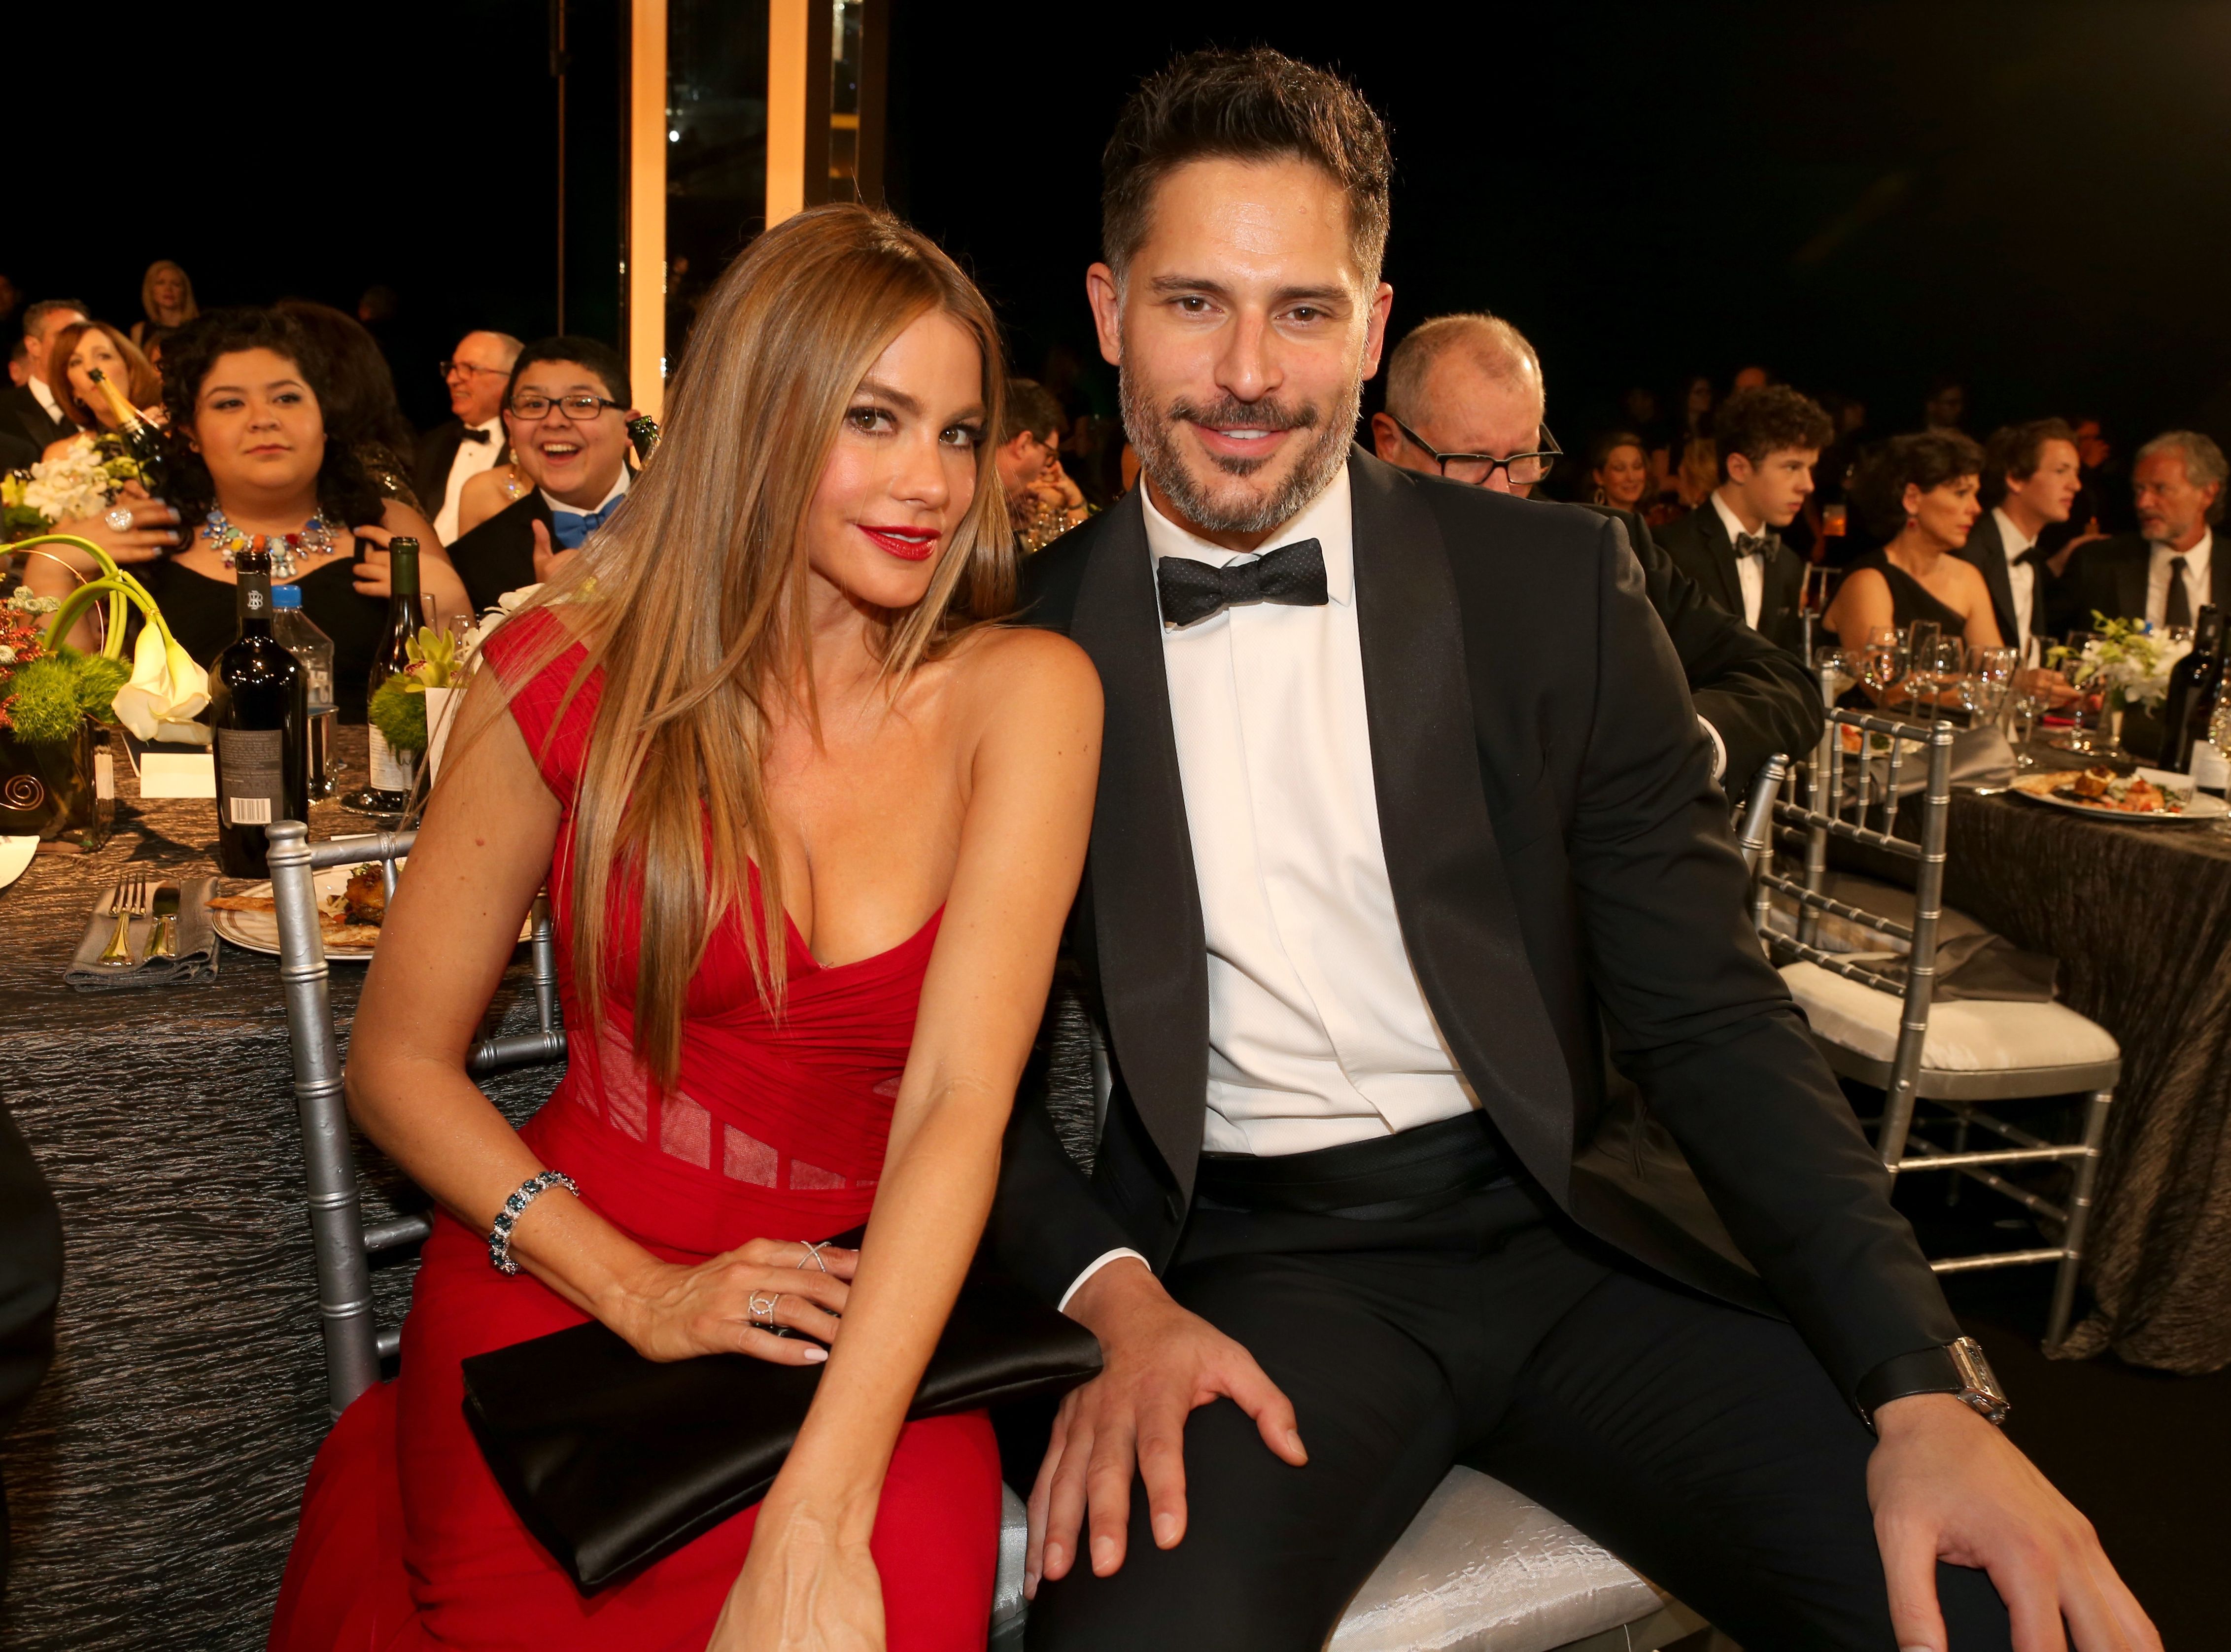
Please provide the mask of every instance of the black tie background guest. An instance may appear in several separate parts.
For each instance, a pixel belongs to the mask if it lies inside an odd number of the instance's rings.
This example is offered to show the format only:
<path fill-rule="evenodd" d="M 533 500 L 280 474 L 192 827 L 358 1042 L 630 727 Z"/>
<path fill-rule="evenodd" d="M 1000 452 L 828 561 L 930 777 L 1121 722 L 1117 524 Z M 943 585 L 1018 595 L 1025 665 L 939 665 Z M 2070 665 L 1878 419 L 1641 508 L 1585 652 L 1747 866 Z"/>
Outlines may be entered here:
<path fill-rule="evenodd" d="M 1099 1336 L 1106 1369 L 1064 1402 L 1032 1500 L 1031 1643 L 1038 1649 L 1318 1649 L 1350 1596 L 1454 1461 L 1470 1460 L 1572 1519 L 1749 1647 L 1931 1648 L 2008 1645 L 2008 1595 L 2027 1624 L 2071 1620 L 2086 1650 L 2160 1644 L 2082 1520 L 1994 1427 L 1955 1397 L 1954 1319 L 1846 1102 L 1743 917 L 1744 878 L 1672 651 L 1613 522 L 1399 470 L 1349 446 L 1364 380 L 1376 369 L 1393 292 L 1380 281 L 1392 165 L 1378 117 L 1334 76 L 1260 49 L 1184 57 L 1134 95 L 1105 152 L 1103 249 L 1087 287 L 1146 484 L 1025 566 L 1038 619 L 1083 645 L 1102 677 L 1108 714 L 1090 857 L 1070 939 L 1114 1079 L 1090 1182 L 1071 1164 L 1042 1105 L 1019 1103 L 993 1222 L 1006 1264 Z M 1601 1108 L 1604 1035 L 1647 1098 L 1649 1125 Z"/>
<path fill-rule="evenodd" d="M 494 468 L 503 457 L 506 434 L 501 417 L 509 376 L 524 346 L 509 334 L 476 329 L 460 340 L 442 367 L 452 416 L 426 432 L 417 444 L 414 477 L 436 531 L 446 545 L 462 536 L 459 519 L 460 497 L 467 481 Z"/>
<path fill-rule="evenodd" d="M 2023 648 L 2032 635 L 2049 633 L 2054 574 L 2040 538 L 2050 527 L 2067 522 L 2079 488 L 2079 463 L 2073 431 L 2062 419 L 2047 418 L 2000 428 L 1986 444 L 1980 501 L 1986 506 L 1966 540 L 1953 554 L 1979 568 L 1988 588 L 1997 628 L 2005 645 Z"/>
<path fill-rule="evenodd" d="M 1805 644 L 1800 615 L 1806 563 L 1775 531 L 1791 526 L 1814 489 L 1813 468 L 1833 435 L 1833 424 L 1819 405 L 1788 386 L 1770 385 L 1736 391 L 1723 403 L 1714 418 L 1714 437 L 1721 480 L 1704 506 L 1659 529 L 1659 539 L 1667 554 L 1719 605 L 1778 646 L 1801 654 Z"/>
<path fill-rule="evenodd" d="M 1937 431 L 1895 437 L 1863 464 L 1853 485 L 1855 501 L 1885 544 L 1853 560 L 1824 619 L 1845 647 L 1859 647 L 1879 627 L 1924 621 L 1938 625 L 1942 638 L 1982 648 L 2002 645 L 1988 587 L 1980 571 L 1955 554 L 1971 533 L 1981 509 L 1977 496 L 1983 457 L 1981 446 L 1963 434 Z"/>
<path fill-rule="evenodd" d="M 55 1316 L 62 1280 L 63 1258 L 61 1222 L 53 1195 L 3 1103 L 0 1100 L 0 1438 L 23 1409 L 53 1359 Z M 3 1482 L 0 1483 L 0 1594 L 5 1594 L 10 1537 Z"/>
<path fill-rule="evenodd" d="M 1967 412 L 1968 390 L 1964 380 L 1957 375 L 1940 374 L 1932 379 L 1924 406 L 1924 431 L 1930 433 L 1965 435 L 1963 425 Z"/>
<path fill-rule="evenodd" d="M 1038 382 L 1021 377 L 1007 379 L 1001 432 L 994 458 L 1012 522 L 1025 550 L 1033 553 L 1086 518 L 1088 512 L 1083 494 L 1063 470 L 1059 452 L 1062 431 L 1066 419 L 1059 401 Z"/>
<path fill-rule="evenodd" d="M 611 347 L 585 337 L 557 337 L 524 347 L 514 366 L 503 400 L 503 417 L 514 463 L 534 484 L 530 491 L 460 538 L 449 552 L 477 612 L 489 608 L 504 592 L 540 582 L 617 509 L 630 487 L 628 420 L 635 417 L 626 367 Z M 475 481 L 493 484 L 498 479 L 492 473 Z"/>
<path fill-rule="evenodd" d="M 1508 458 L 1546 448 L 1546 388 L 1538 354 L 1525 336 L 1506 319 L 1480 313 L 1432 317 L 1411 331 L 1388 357 L 1386 410 L 1372 417 L 1373 438 L 1379 457 L 1411 470 L 1529 497 L 1542 463 L 1490 464 L 1484 457 Z M 1717 771 L 1737 791 L 1772 753 L 1811 750 L 1822 724 L 1819 693 L 1799 662 L 1768 645 L 1712 603 L 1703 588 L 1672 564 L 1635 513 L 1607 506 L 1603 513 L 1617 517 L 1644 570 L 1645 591 L 1678 652 L 1698 714 L 1715 747 Z"/>
<path fill-rule="evenodd" d="M 89 320 L 89 310 L 78 300 L 48 300 L 30 304 L 23 312 L 23 330 L 29 377 L 0 395 L 0 418 L 10 431 L 22 436 L 41 454 L 53 443 L 74 434 L 76 427 L 64 414 L 50 386 L 48 362 L 48 344 L 64 327 Z"/>
<path fill-rule="evenodd" d="M 2054 618 L 2061 627 L 2089 628 L 2094 613 L 2165 625 L 2193 625 L 2200 606 L 2211 604 L 2231 612 L 2231 559 L 2215 558 L 2212 528 L 2224 513 L 2227 468 L 2224 453 L 2210 437 L 2199 432 L 2171 430 L 2139 448 L 2131 472 L 2137 530 L 2082 543 L 2075 548 L 2054 591 Z"/>
<path fill-rule="evenodd" d="M 1652 477 L 1646 439 L 1633 431 L 1616 430 L 1599 435 L 1589 445 L 1589 503 L 1637 514 L 1645 507 Z"/>

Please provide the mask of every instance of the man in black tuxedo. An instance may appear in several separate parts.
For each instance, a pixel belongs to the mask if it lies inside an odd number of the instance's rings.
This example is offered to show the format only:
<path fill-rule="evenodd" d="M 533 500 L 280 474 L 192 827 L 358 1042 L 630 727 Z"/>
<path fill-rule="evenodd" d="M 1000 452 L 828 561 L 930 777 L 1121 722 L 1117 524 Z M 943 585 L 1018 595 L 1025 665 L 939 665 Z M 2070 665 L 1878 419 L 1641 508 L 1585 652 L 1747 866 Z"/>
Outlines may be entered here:
<path fill-rule="evenodd" d="M 1538 355 L 1523 334 L 1504 319 L 1479 313 L 1430 318 L 1406 335 L 1388 358 L 1386 409 L 1371 418 L 1374 444 L 1379 458 L 1406 469 L 1528 497 L 1548 461 L 1526 456 L 1547 450 L 1546 392 Z M 1820 691 L 1796 657 L 1770 644 L 1719 606 L 1665 555 L 1638 515 L 1608 507 L 1581 507 L 1617 519 L 1643 568 L 1646 593 L 1676 647 L 1701 724 L 1716 748 L 1716 774 L 1737 794 L 1770 755 L 1810 752 L 1817 743 L 1823 719 Z"/>
<path fill-rule="evenodd" d="M 1099 802 L 1070 943 L 1111 1078 L 1092 1180 L 1073 1169 L 1041 1104 L 1019 1102 L 992 1228 L 1004 1261 L 1101 1338 L 1104 1372 L 1064 1400 L 1031 1501 L 1030 1643 L 1045 1649 L 1319 1649 L 1346 1601 L 1454 1461 L 1471 1461 L 1567 1516 L 1751 1647 L 1936 1648 L 2008 1645 L 2002 1590 L 2034 1623 L 2068 1617 L 2085 1652 L 2159 1644 L 2079 1518 L 1970 1405 L 1995 1405 L 1866 1141 L 1743 917 L 1744 879 L 1677 659 L 1613 522 L 1394 469 L 1348 445 L 1393 296 L 1380 279 L 1391 165 L 1377 116 L 1335 77 L 1263 49 L 1181 58 L 1127 105 L 1105 156 L 1103 246 L 1087 287 L 1146 484 L 1031 561 L 1031 612 L 1091 654 L 1107 696 Z M 1607 1111 L 1600 1063 L 1607 1041 L 1648 1111 Z"/>
<path fill-rule="evenodd" d="M 510 375 L 523 347 L 520 340 L 502 333 L 478 329 L 464 335 L 442 366 L 452 416 L 420 437 L 413 471 L 414 484 L 437 534 L 446 546 L 458 538 L 458 508 L 463 483 L 493 467 L 504 450 L 506 434 L 501 417 Z"/>
<path fill-rule="evenodd" d="M 2056 628 L 2089 627 L 2096 612 L 2105 617 L 2148 620 L 2157 625 L 2192 625 L 2202 605 L 2231 610 L 2231 560 L 2214 558 L 2212 527 L 2224 514 L 2227 473 L 2225 456 L 2212 438 L 2200 432 L 2173 431 L 2160 435 L 2139 449 L 2131 474 L 2137 531 L 2083 542 L 2075 548 L 2053 593 Z"/>
<path fill-rule="evenodd" d="M 1736 391 L 1714 414 L 1713 427 L 1722 482 L 1704 505 L 1661 528 L 1659 538 L 1667 555 L 1725 610 L 1782 648 L 1802 655 L 1805 639 L 1801 615 L 1806 563 L 1776 532 L 1795 520 L 1814 489 L 1813 467 L 1834 436 L 1833 423 L 1817 404 L 1786 385 Z"/>
<path fill-rule="evenodd" d="M 514 462 L 534 485 L 526 495 L 456 541 L 448 551 L 477 612 L 485 612 L 505 592 L 542 581 L 623 503 L 630 484 L 628 421 L 636 417 L 625 366 L 611 347 L 587 337 L 557 337 L 521 348 L 501 403 Z"/>
<path fill-rule="evenodd" d="M 2008 646 L 2025 648 L 2031 636 L 2049 634 L 2055 577 L 2041 538 L 2051 526 L 2068 522 L 2079 487 L 2079 461 L 2073 431 L 2062 419 L 2048 418 L 2001 428 L 1987 443 L 1982 490 L 1990 505 L 1977 520 L 1965 544 L 1953 553 L 1979 568 L 1989 590 L 2000 636 Z"/>
<path fill-rule="evenodd" d="M 48 384 L 48 346 L 64 327 L 88 318 L 84 304 L 75 300 L 48 300 L 32 304 L 24 311 L 23 328 L 29 378 L 0 395 L 0 415 L 10 430 L 19 433 L 42 454 L 49 444 L 77 432 L 76 424 L 64 414 Z"/>

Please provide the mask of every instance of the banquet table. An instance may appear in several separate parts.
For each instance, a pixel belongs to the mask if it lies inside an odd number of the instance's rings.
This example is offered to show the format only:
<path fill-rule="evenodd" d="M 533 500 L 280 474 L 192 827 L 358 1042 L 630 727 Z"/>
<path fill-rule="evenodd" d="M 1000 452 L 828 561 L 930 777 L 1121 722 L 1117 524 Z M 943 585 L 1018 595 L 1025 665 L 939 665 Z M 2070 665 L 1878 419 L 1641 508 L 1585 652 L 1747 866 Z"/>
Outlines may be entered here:
<path fill-rule="evenodd" d="M 95 901 L 128 865 L 175 876 L 214 871 L 215 812 L 210 800 L 142 800 L 121 772 L 116 832 L 97 853 L 41 855 L 0 897 L 0 1093 L 54 1188 L 63 1215 L 65 1265 L 54 1370 L 0 1450 L 16 1544 L 0 1632 L 10 1652 L 120 1647 L 204 1651 L 262 1647 L 312 1455 L 328 1423 L 302 1165 L 277 960 L 224 945 L 216 981 L 140 991 L 78 992 L 61 979 Z M 424 1198 L 360 1137 L 356 1146 L 368 1218 L 424 1206 Z M 489 1009 L 490 1030 L 527 1031 L 536 1024 L 524 948 Z M 556 1068 L 506 1073 L 486 1086 L 508 1116 L 523 1120 L 553 1086 Z M 381 1324 L 396 1324 L 408 1295 L 407 1267 L 375 1269 Z M 331 1000 L 345 1040 L 363 966 L 333 962 Z M 371 829 L 376 823 L 324 803 L 312 809 L 313 840 Z M 361 728 L 339 731 L 340 756 L 360 777 L 366 735 Z"/>
<path fill-rule="evenodd" d="M 2185 1373 L 2211 1372 L 2231 1364 L 2231 838 L 2199 823 L 2124 824 L 2013 796 L 1955 793 L 1948 822 L 1947 901 L 2024 948 L 2060 959 L 2061 1000 L 2105 1026 L 2122 1045 L 2124 1065 L 2107 1129 L 2083 1274 L 2094 1305 L 2060 1351 L 2072 1357 L 2111 1351 L 2129 1362 Z"/>

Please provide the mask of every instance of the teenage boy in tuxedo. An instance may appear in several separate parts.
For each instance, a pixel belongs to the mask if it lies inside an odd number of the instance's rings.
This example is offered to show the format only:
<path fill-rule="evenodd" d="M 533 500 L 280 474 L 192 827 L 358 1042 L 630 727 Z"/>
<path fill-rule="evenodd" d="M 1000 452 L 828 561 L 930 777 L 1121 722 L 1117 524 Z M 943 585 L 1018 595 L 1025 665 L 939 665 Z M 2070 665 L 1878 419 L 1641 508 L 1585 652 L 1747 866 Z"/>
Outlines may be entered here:
<path fill-rule="evenodd" d="M 625 366 L 610 347 L 585 337 L 557 337 L 527 346 L 516 359 L 502 400 L 502 415 L 515 463 L 535 485 L 527 495 L 450 545 L 449 554 L 478 613 L 493 606 L 502 593 L 543 580 L 623 503 L 630 479 L 627 422 L 635 417 Z"/>
<path fill-rule="evenodd" d="M 1319 1649 L 1349 1597 L 1453 1462 L 1471 1460 L 1570 1519 L 1750 1647 L 2006 1646 L 2010 1602 L 2029 1648 L 2066 1617 L 2084 1652 L 2160 1644 L 2084 1522 L 1982 1414 L 2001 1404 L 1887 1192 L 1882 1170 L 1744 918 L 1744 877 L 1674 655 L 1617 524 L 1393 468 L 1351 447 L 1363 381 L 1376 369 L 1393 292 L 1381 279 L 1391 163 L 1378 117 L 1335 77 L 1263 49 L 1181 58 L 1127 105 L 1104 159 L 1103 249 L 1087 288 L 1145 483 L 1027 565 L 1031 614 L 1091 654 L 1107 696 L 1099 804 L 1070 943 L 1111 1079 L 1091 1181 L 1077 1174 L 1037 1100 L 1018 1102 L 993 1224 L 1005 1262 L 1100 1338 L 1104 1371 L 1064 1400 L 1031 1500 L 1030 1642 L 1038 1649 Z M 1607 1110 L 1600 1065 L 1607 1037 L 1648 1113 Z"/>
<path fill-rule="evenodd" d="M 2024 648 L 2033 635 L 2047 635 L 2054 576 L 2041 537 L 2053 525 L 2068 522 L 2080 485 L 2080 465 L 2073 430 L 2060 418 L 2047 418 L 2001 428 L 1992 435 L 1986 447 L 1983 492 L 1994 502 L 1978 519 L 1965 543 L 1953 553 L 1981 570 L 1989 590 L 2000 636 L 2009 647 Z"/>
<path fill-rule="evenodd" d="M 1801 616 L 1806 563 L 1778 534 L 1796 518 L 1814 489 L 1814 466 L 1834 435 L 1833 424 L 1819 405 L 1788 386 L 1771 385 L 1732 393 L 1714 415 L 1713 428 L 1722 481 L 1703 506 L 1659 529 L 1659 540 L 1668 555 L 1723 607 L 1776 645 L 1801 655 L 1805 645 Z"/>
<path fill-rule="evenodd" d="M 1483 313 L 1433 317 L 1411 331 L 1388 356 L 1385 410 L 1372 416 L 1373 441 L 1379 458 L 1404 468 L 1527 497 L 1547 467 L 1548 437 L 1545 387 L 1538 353 L 1509 321 Z M 1809 752 L 1817 744 L 1823 717 L 1819 690 L 1797 658 L 1769 643 L 1717 605 L 1665 554 L 1639 516 L 1632 512 L 1588 506 L 1619 521 L 1644 571 L 1646 593 L 1675 645 L 1701 725 L 1715 746 L 1717 775 L 1736 794 L 1772 754 Z"/>

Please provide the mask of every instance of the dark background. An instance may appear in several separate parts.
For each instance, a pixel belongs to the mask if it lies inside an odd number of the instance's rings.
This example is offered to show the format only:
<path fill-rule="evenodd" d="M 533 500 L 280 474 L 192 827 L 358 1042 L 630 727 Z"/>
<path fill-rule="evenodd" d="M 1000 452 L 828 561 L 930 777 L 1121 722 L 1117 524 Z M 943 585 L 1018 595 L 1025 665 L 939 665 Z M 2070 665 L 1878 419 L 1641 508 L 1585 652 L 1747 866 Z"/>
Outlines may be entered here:
<path fill-rule="evenodd" d="M 1264 41 L 1348 72 L 1391 120 L 1399 161 L 1389 262 L 1397 332 L 1440 310 L 1484 308 L 1510 315 L 1542 349 L 1555 424 L 1573 447 L 1632 380 L 1670 398 L 1680 377 L 1758 361 L 1803 387 L 1864 396 L 1877 433 L 1912 426 L 1933 373 L 1970 376 L 1970 429 L 2048 412 L 2103 415 L 2124 445 L 2171 423 L 2231 427 L 2231 6 L 2155 3 L 1290 6 L 1226 24 L 1212 14 L 896 0 L 889 167 L 894 201 L 975 270 L 1009 322 L 1023 371 L 1065 347 L 1086 366 L 1080 398 L 1113 409 L 1081 301 L 1081 270 L 1096 251 L 1097 155 L 1115 107 L 1140 75 L 1188 46 Z M 98 37 L 66 6 L 10 21 L 15 173 L 0 264 L 33 298 L 72 292 L 128 323 L 150 259 L 178 258 L 205 305 L 301 293 L 352 308 L 368 285 L 393 287 L 401 308 L 381 329 L 414 414 L 439 415 L 433 364 L 469 325 L 536 334 L 555 321 L 555 120 L 546 6 L 534 0 L 390 0 L 384 5 L 101 7 Z M 566 0 L 573 52 L 569 324 L 617 333 L 617 0 Z M 80 69 L 115 113 L 70 94 Z M 735 27 L 762 29 L 764 8 L 737 0 Z"/>

